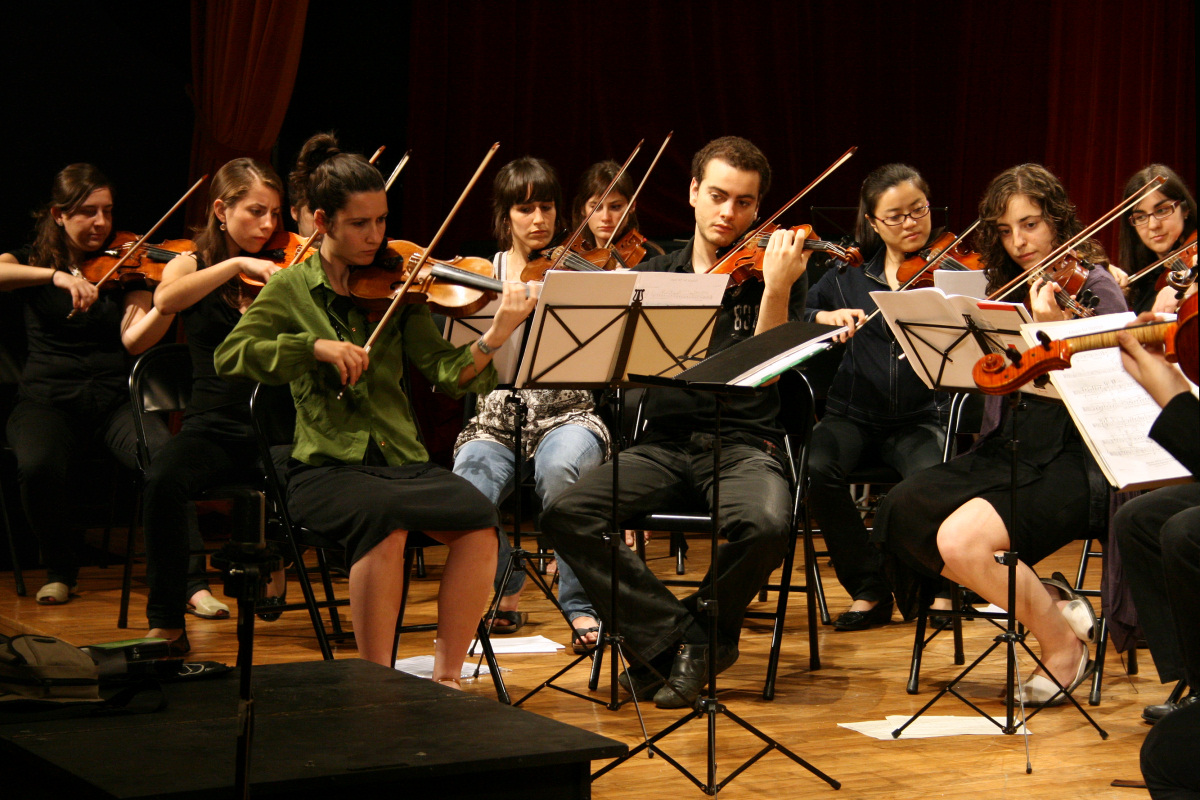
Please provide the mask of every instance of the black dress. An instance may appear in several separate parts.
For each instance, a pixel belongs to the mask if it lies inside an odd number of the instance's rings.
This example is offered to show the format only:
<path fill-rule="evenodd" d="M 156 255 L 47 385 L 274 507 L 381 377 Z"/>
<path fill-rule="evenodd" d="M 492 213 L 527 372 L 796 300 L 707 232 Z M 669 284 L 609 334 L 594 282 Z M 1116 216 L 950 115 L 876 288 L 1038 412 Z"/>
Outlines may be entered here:
<path fill-rule="evenodd" d="M 1004 398 L 990 398 L 985 419 L 998 420 L 970 452 L 907 478 L 888 493 L 877 511 L 873 536 L 904 566 L 927 578 L 938 578 L 945 565 L 937 545 L 938 529 L 948 516 L 968 501 L 978 497 L 988 502 L 1001 517 L 1010 536 L 1010 547 L 1030 567 L 1070 542 L 1088 535 L 1097 523 L 1105 524 L 1108 495 L 1101 475 L 1064 405 L 1030 396 L 1016 416 L 1018 445 L 1017 494 L 1013 504 L 1011 452 L 1014 419 Z M 1099 313 L 1115 313 L 1125 310 L 1124 298 L 1106 269 L 1093 269 L 1084 285 L 1100 298 Z M 907 620 L 917 614 L 919 583 L 893 563 L 889 570 L 898 605 Z"/>

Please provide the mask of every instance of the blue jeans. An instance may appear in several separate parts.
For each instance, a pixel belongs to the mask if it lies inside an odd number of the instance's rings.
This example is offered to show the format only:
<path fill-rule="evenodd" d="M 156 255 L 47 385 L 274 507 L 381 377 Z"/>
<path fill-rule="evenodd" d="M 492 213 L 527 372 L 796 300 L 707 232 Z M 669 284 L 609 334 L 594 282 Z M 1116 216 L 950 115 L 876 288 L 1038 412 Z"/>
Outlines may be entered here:
<path fill-rule="evenodd" d="M 582 426 L 568 424 L 556 428 L 545 435 L 537 447 L 532 463 L 536 493 L 544 508 L 584 474 L 604 462 L 602 444 L 593 432 Z M 512 450 L 496 442 L 480 439 L 465 444 L 456 455 L 453 472 L 468 480 L 495 504 L 499 504 L 513 489 L 514 464 Z M 575 574 L 562 559 L 557 559 L 559 577 L 559 602 L 569 621 L 582 616 L 595 617 L 595 612 Z M 499 531 L 499 557 L 495 582 L 498 592 L 511 549 L 507 534 Z M 505 597 L 517 594 L 524 585 L 525 571 L 515 570 L 501 592 Z"/>

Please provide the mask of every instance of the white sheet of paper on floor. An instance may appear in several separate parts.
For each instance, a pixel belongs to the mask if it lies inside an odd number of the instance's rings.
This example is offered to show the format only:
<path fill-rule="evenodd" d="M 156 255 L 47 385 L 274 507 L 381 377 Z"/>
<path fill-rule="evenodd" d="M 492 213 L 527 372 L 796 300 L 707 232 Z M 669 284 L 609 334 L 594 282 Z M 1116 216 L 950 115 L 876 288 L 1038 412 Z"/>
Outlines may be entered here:
<path fill-rule="evenodd" d="M 962 735 L 1004 735 L 1001 728 L 978 715 L 969 716 L 922 716 L 904 730 L 899 739 L 929 738 Z M 847 723 L 838 723 L 839 727 L 843 727 L 879 740 L 893 740 L 892 732 L 905 723 L 910 717 L 906 715 L 889 715 L 886 719 Z M 1004 718 L 994 718 L 1000 725 L 1004 724 Z M 1020 722 L 1019 717 L 1016 723 L 1020 734 Z"/>
<path fill-rule="evenodd" d="M 435 658 L 431 655 L 422 655 L 396 660 L 395 669 L 420 678 L 432 679 Z M 463 665 L 460 677 L 465 679 L 473 677 L 475 670 L 475 661 L 469 659 Z M 490 675 L 489 667 L 483 663 L 480 667 L 480 675 Z"/>
<path fill-rule="evenodd" d="M 502 637 L 492 636 L 491 642 L 494 653 L 499 654 L 519 654 L 554 653 L 566 647 L 541 635 L 525 637 Z M 476 653 L 480 652 L 478 640 L 471 644 Z"/>

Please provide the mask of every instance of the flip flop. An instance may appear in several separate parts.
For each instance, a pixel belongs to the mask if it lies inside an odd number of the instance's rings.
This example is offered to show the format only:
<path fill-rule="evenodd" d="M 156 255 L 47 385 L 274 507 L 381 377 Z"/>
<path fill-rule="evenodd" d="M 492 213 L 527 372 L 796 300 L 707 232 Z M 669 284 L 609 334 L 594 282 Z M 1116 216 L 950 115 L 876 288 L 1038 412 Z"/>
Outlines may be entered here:
<path fill-rule="evenodd" d="M 489 628 L 489 633 L 499 635 L 505 635 L 517 632 L 523 627 L 528 618 L 528 613 L 523 611 L 510 611 L 498 610 L 495 614 L 495 619 L 491 621 Z M 503 625 L 497 623 L 508 623 Z"/>
<path fill-rule="evenodd" d="M 215 598 L 216 597 L 210 595 L 195 603 L 189 602 L 187 606 L 187 612 L 202 619 L 226 619 L 230 617 L 230 610 L 228 606 Z"/>
<path fill-rule="evenodd" d="M 572 641 L 572 648 L 574 653 L 578 655 L 585 655 L 593 651 L 598 646 L 598 641 L 590 643 L 586 641 L 586 637 L 592 633 L 597 633 L 601 630 L 599 626 L 573 628 L 574 634 Z"/>

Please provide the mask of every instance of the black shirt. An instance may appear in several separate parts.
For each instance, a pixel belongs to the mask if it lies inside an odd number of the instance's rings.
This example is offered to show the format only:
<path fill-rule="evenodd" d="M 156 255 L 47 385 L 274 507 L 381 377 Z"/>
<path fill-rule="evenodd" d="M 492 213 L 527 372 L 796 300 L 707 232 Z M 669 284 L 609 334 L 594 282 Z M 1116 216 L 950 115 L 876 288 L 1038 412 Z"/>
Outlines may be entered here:
<path fill-rule="evenodd" d="M 87 417 L 100 417 L 129 399 L 128 378 L 129 356 L 121 341 L 120 328 L 125 309 L 124 291 L 104 290 L 88 311 L 68 319 L 73 307 L 70 293 L 51 284 L 20 288 L 13 293 L 22 301 L 28 345 L 28 358 L 22 373 L 20 398 L 63 408 Z M 20 263 L 28 263 L 30 248 L 26 247 L 12 253 Z"/>
<path fill-rule="evenodd" d="M 241 313 L 224 299 L 222 289 L 218 287 L 181 313 L 192 363 L 193 383 L 192 392 L 185 415 L 185 426 L 221 435 L 250 438 L 253 434 L 249 411 L 249 400 L 255 384 L 248 382 L 234 383 L 217 376 L 214 363 L 214 353 L 240 319 Z M 197 259 L 199 268 L 204 265 Z"/>
<path fill-rule="evenodd" d="M 655 388 L 647 391 L 645 409 L 647 428 L 641 441 L 656 442 L 688 438 L 693 431 L 715 433 L 716 398 L 714 394 L 676 389 Z M 780 408 L 778 390 L 773 386 L 755 395 L 725 397 L 722 418 L 722 435 L 734 440 L 757 444 L 766 440 L 778 447 L 782 444 L 783 433 L 776 420 Z M 746 280 L 740 285 L 731 284 L 726 290 L 710 344 L 709 356 L 754 335 L 765 285 L 761 280 Z M 692 273 L 693 237 L 683 249 L 644 261 L 636 267 L 636 271 Z M 802 320 L 807 290 L 807 275 L 802 275 L 792 287 L 789 302 L 789 320 Z"/>

